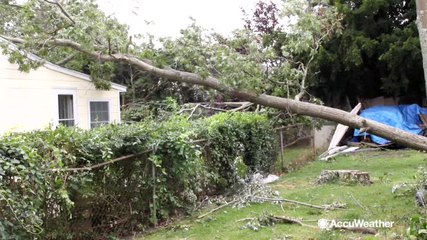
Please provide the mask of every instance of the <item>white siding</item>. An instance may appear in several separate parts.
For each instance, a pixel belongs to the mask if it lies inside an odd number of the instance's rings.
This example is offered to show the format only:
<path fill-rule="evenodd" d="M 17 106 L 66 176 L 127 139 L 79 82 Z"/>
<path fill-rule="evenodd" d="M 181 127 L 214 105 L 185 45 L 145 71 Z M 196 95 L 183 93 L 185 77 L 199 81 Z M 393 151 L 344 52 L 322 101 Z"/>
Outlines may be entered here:
<path fill-rule="evenodd" d="M 8 131 L 25 131 L 45 128 L 50 124 L 57 125 L 57 95 L 59 90 L 72 90 L 76 92 L 76 99 L 74 99 L 76 106 L 75 112 L 78 127 L 87 129 L 90 127 L 89 120 L 89 101 L 94 100 L 102 100 L 110 102 L 110 110 L 111 122 L 120 122 L 119 91 L 114 89 L 107 91 L 96 90 L 94 86 L 91 82 L 72 76 L 49 69 L 43 66 L 28 73 L 20 72 L 17 65 L 9 63 L 6 56 L 0 55 L 0 133 Z"/>

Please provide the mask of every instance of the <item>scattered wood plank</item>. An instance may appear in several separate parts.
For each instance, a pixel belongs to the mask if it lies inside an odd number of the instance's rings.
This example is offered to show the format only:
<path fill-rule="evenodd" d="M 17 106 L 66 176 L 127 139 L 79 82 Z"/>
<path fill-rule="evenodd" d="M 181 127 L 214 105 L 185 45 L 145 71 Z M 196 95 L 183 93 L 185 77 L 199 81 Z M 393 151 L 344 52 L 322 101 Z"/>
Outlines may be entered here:
<path fill-rule="evenodd" d="M 336 147 L 339 143 L 347 131 L 349 127 L 345 125 L 339 124 L 338 124 L 335 131 L 329 146 L 328 149 L 329 150 Z M 359 103 L 352 109 L 353 110 L 349 113 L 353 114 L 357 114 L 361 108 L 363 104 Z"/>

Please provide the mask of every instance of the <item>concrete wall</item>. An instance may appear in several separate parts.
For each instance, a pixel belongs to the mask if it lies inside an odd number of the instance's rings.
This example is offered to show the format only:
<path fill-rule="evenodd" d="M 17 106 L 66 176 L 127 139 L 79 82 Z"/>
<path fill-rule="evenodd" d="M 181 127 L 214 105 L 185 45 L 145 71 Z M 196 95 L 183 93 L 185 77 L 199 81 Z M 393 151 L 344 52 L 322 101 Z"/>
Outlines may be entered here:
<path fill-rule="evenodd" d="M 33 70 L 28 73 L 18 71 L 18 65 L 9 63 L 6 56 L 0 54 L 0 133 L 8 131 L 25 131 L 44 128 L 50 124 L 58 125 L 58 94 L 65 93 L 73 93 L 75 108 L 74 110 L 76 126 L 86 129 L 90 128 L 89 101 L 109 101 L 110 122 L 120 122 L 120 108 L 119 91 L 114 89 L 107 91 L 96 90 L 93 84 L 89 81 L 43 67 Z"/>
<path fill-rule="evenodd" d="M 316 149 L 327 149 L 329 145 L 331 139 L 336 127 L 336 125 L 325 125 L 319 130 L 315 130 L 314 133 L 314 142 Z"/>

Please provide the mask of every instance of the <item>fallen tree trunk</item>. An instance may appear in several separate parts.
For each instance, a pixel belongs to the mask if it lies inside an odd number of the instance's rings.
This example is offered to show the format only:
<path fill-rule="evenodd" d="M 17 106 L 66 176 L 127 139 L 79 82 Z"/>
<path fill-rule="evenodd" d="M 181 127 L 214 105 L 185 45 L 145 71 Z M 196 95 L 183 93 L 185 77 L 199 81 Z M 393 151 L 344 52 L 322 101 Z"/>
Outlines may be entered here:
<path fill-rule="evenodd" d="M 67 39 L 53 39 L 42 42 L 44 44 L 70 48 L 85 54 L 97 60 L 102 61 L 121 62 L 133 65 L 141 70 L 166 79 L 179 82 L 198 85 L 217 90 L 228 96 L 261 105 L 291 112 L 298 114 L 314 117 L 336 122 L 354 128 L 362 128 L 369 129 L 369 133 L 375 134 L 391 141 L 414 149 L 427 151 L 427 138 L 422 136 L 412 134 L 396 128 L 391 127 L 375 121 L 366 119 L 354 114 L 341 110 L 300 101 L 263 94 L 258 95 L 253 93 L 233 88 L 221 83 L 217 78 L 211 77 L 204 78 L 197 74 L 168 68 L 166 69 L 157 67 L 148 60 L 143 60 L 131 55 L 123 54 L 100 54 L 99 52 L 87 50 L 80 44 Z M 21 44 L 25 43 L 24 39 L 1 36 L 14 43 Z"/>

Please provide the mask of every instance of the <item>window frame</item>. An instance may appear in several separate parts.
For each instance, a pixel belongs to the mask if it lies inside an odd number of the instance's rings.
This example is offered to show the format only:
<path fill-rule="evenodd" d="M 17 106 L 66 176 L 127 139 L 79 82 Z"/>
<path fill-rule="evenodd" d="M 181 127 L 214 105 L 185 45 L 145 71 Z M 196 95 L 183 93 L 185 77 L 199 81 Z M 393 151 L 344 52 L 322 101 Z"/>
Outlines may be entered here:
<path fill-rule="evenodd" d="M 109 122 L 105 123 L 105 121 L 101 121 L 100 123 L 110 124 L 112 123 L 112 113 L 111 104 L 111 100 L 107 100 L 103 99 L 101 100 L 89 100 L 88 103 L 88 123 L 89 129 L 93 129 L 92 124 L 93 123 L 97 123 L 99 122 L 92 122 L 91 113 L 92 115 L 91 107 L 91 103 L 96 102 L 98 102 L 107 103 L 108 109 L 108 121 Z"/>
<path fill-rule="evenodd" d="M 54 121 L 53 125 L 56 127 L 60 125 L 59 112 L 59 96 L 62 95 L 72 95 L 73 101 L 73 117 L 74 123 L 73 127 L 74 127 L 78 126 L 79 122 L 78 111 L 77 106 L 78 106 L 77 102 L 78 102 L 77 94 L 77 90 L 73 89 L 54 89 L 54 95 L 53 93 L 54 103 Z M 62 119 L 60 120 L 64 120 L 66 119 Z M 65 120 L 69 120 L 71 119 L 67 119 Z"/>

